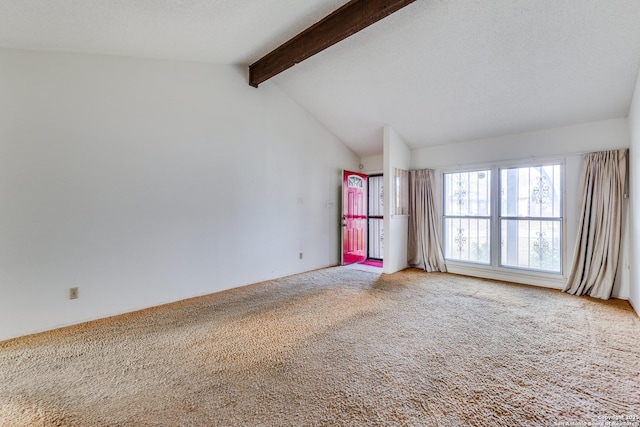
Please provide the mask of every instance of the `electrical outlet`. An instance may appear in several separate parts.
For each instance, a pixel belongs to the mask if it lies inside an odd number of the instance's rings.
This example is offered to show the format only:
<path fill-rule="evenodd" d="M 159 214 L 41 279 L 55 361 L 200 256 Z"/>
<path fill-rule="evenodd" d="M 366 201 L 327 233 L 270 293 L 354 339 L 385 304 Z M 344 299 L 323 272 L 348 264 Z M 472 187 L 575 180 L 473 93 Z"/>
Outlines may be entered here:
<path fill-rule="evenodd" d="M 302 260 L 303 258 L 303 254 L 301 251 L 299 254 L 299 259 Z"/>
<path fill-rule="evenodd" d="M 78 297 L 78 287 L 73 287 L 69 289 L 69 299 L 77 299 Z"/>

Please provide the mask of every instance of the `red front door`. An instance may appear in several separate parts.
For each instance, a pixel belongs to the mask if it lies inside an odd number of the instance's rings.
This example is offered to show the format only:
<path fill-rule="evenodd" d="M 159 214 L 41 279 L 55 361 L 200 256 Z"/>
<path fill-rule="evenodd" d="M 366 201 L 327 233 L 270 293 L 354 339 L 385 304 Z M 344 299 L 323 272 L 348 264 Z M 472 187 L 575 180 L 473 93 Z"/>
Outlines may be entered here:
<path fill-rule="evenodd" d="M 343 210 L 342 227 L 343 231 L 342 236 L 342 265 L 364 261 L 366 258 L 367 228 L 367 214 L 366 210 L 367 192 L 367 179 L 366 175 L 348 171 L 343 171 Z"/>

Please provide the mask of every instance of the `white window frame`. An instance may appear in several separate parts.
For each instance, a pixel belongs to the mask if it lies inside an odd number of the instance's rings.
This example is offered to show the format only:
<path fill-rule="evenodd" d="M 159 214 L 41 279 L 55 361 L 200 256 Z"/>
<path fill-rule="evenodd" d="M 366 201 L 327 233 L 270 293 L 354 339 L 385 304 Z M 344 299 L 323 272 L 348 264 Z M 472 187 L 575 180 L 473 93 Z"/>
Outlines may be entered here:
<path fill-rule="evenodd" d="M 494 231 L 492 214 L 494 209 L 493 203 L 493 199 L 491 199 L 491 205 L 488 207 L 489 211 L 489 216 L 481 215 L 448 215 L 445 213 L 446 195 L 444 189 L 445 182 L 444 175 L 447 174 L 453 174 L 473 172 L 484 170 L 487 170 L 491 176 L 490 198 L 494 196 L 494 171 L 492 167 L 483 166 L 485 167 L 471 168 L 467 168 L 456 170 L 447 171 L 442 173 L 442 199 L 442 225 L 443 243 L 447 241 L 446 232 L 446 219 L 460 219 L 465 218 L 479 220 L 489 220 L 489 233 L 490 239 L 489 252 L 489 263 L 486 263 L 478 261 L 471 261 L 455 259 L 445 258 L 447 263 L 452 262 L 482 266 L 492 266 L 493 240 L 492 238 Z M 447 252 L 443 247 L 445 257 Z"/>
<path fill-rule="evenodd" d="M 448 271 L 452 273 L 525 283 L 538 284 L 554 288 L 560 288 L 564 286 L 566 279 L 566 273 L 565 269 L 567 253 L 566 242 L 567 225 L 566 214 L 566 162 L 564 158 L 540 159 L 497 162 L 490 164 L 478 164 L 444 168 L 440 170 L 438 191 L 440 192 L 441 234 L 445 233 L 445 217 L 444 207 L 446 195 L 444 191 L 445 179 L 445 174 L 486 170 L 491 170 L 491 206 L 490 225 L 491 229 L 490 242 L 490 264 L 486 264 L 457 260 L 445 259 Z M 560 250 L 561 254 L 560 269 L 559 273 L 540 270 L 501 265 L 500 180 L 500 170 L 512 168 L 537 167 L 560 164 L 561 194 L 561 217 L 560 222 L 562 229 L 560 234 L 561 244 Z M 544 282 L 539 281 L 544 278 Z"/>

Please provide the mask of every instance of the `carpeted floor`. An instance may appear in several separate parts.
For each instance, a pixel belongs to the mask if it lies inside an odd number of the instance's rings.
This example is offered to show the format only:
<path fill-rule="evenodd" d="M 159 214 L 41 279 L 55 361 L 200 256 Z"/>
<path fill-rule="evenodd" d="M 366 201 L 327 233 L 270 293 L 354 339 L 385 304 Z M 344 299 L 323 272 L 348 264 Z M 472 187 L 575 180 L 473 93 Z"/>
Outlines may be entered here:
<path fill-rule="evenodd" d="M 385 276 L 343 267 L 321 270 L 53 332 L 0 343 L 0 426 L 165 426 L 306 425 L 514 426 L 603 425 L 614 417 L 640 417 L 640 321 L 626 302 L 593 300 L 538 288 L 415 270 Z"/>

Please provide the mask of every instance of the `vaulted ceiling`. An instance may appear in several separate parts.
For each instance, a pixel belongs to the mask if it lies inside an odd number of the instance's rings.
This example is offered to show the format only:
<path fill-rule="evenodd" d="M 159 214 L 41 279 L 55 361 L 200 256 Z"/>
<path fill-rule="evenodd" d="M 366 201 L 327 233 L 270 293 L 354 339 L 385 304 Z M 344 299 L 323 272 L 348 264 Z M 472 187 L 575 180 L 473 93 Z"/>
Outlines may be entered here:
<path fill-rule="evenodd" d="M 277 85 L 362 157 L 382 153 L 381 127 L 390 124 L 411 147 L 438 145 L 513 133 L 626 116 L 640 65 L 640 0 L 420 0 L 271 79 Z M 0 0 L 0 47 L 103 54 L 248 65 L 347 2 L 343 0 Z"/>

